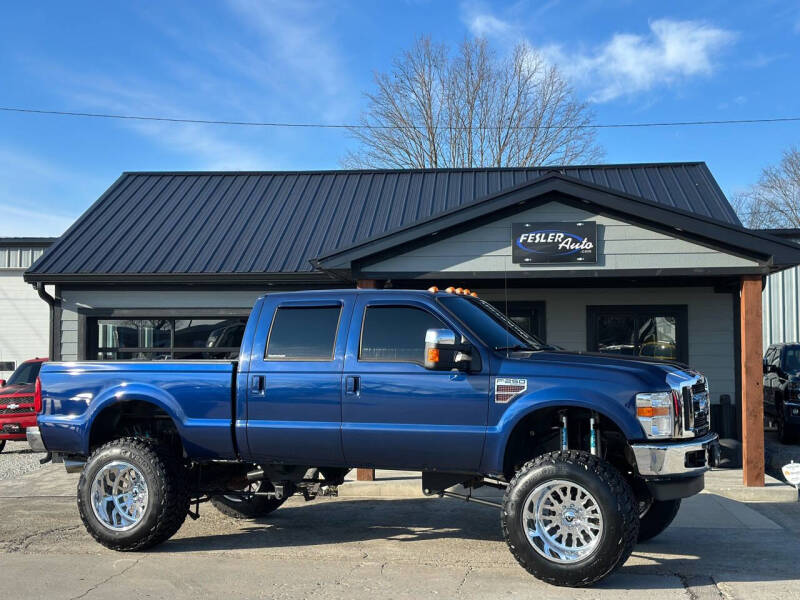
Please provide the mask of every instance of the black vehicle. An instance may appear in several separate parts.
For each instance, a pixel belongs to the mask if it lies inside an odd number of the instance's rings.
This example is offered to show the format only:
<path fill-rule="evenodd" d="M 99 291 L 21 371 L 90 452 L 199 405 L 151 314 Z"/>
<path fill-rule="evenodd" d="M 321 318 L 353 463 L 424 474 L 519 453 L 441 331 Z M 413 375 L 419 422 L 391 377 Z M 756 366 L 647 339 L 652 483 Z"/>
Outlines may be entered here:
<path fill-rule="evenodd" d="M 783 343 L 771 345 L 767 350 L 764 359 L 764 377 L 763 381 L 764 395 L 764 409 L 766 415 L 773 418 L 777 423 L 779 438 L 782 443 L 792 443 L 797 441 L 800 434 L 800 343 Z"/>

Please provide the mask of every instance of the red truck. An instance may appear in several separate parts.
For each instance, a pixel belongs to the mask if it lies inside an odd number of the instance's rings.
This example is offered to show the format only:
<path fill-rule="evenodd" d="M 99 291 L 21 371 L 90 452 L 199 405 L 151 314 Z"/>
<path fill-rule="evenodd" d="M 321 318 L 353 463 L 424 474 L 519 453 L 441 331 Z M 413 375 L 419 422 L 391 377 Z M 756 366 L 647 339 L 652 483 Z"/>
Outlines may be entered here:
<path fill-rule="evenodd" d="M 0 380 L 0 453 L 4 448 L 7 440 L 26 440 L 26 429 L 36 425 L 36 413 L 34 407 L 34 396 L 36 383 L 42 364 L 49 359 L 43 358 L 36 358 L 22 363 L 14 372 L 7 381 Z"/>

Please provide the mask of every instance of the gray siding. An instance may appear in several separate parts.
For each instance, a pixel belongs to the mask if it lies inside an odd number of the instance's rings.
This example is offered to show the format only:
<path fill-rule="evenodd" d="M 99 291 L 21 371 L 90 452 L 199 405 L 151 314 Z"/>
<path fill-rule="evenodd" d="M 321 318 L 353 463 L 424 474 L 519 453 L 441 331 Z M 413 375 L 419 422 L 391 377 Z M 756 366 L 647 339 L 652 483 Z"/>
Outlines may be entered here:
<path fill-rule="evenodd" d="M 735 402 L 735 378 L 736 364 L 734 351 L 733 300 L 731 294 L 715 293 L 712 288 L 689 287 L 685 288 L 651 288 L 617 289 L 592 288 L 584 289 L 509 289 L 509 300 L 545 301 L 547 341 L 569 350 L 587 351 L 586 307 L 590 305 L 687 305 L 689 342 L 688 355 L 689 364 L 706 375 L 709 380 L 713 401 L 717 403 L 721 394 L 729 394 Z M 478 294 L 484 299 L 503 301 L 504 293 L 502 289 L 479 290 Z"/>
<path fill-rule="evenodd" d="M 800 308 L 798 301 L 800 294 L 800 268 L 795 267 L 769 276 L 762 296 L 763 310 L 763 338 L 764 348 L 773 343 L 784 342 L 800 342 Z"/>
<path fill-rule="evenodd" d="M 757 266 L 757 262 L 727 254 L 693 243 L 555 202 L 540 206 L 385 260 L 364 266 L 363 271 L 368 274 L 407 272 L 418 273 L 453 272 L 507 272 L 512 275 L 520 272 L 543 271 L 644 270 L 694 267 L 707 269 Z M 598 225 L 598 262 L 593 264 L 520 265 L 511 262 L 511 226 L 513 222 L 540 221 L 581 221 L 594 220 Z"/>
<path fill-rule="evenodd" d="M 540 300 L 545 302 L 548 341 L 570 350 L 586 350 L 587 344 L 586 305 L 661 304 L 684 304 L 688 306 L 689 364 L 708 375 L 714 400 L 718 401 L 720 394 L 728 394 L 735 399 L 735 373 L 733 311 L 731 294 L 715 294 L 711 288 L 690 287 L 686 288 L 582 289 L 510 289 L 509 300 Z M 249 309 L 261 292 L 255 291 L 118 291 L 79 291 L 63 290 L 64 308 L 61 322 L 62 360 L 78 360 L 78 306 L 85 308 L 236 308 Z M 477 290 L 483 298 L 502 301 L 504 293 L 501 289 L 485 290 Z"/>

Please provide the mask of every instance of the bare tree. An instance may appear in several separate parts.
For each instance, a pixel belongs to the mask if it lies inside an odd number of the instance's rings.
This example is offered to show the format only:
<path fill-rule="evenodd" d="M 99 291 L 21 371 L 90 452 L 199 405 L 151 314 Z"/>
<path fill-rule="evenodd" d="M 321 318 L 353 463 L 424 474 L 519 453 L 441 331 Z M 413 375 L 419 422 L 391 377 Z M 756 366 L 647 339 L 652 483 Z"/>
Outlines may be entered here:
<path fill-rule="evenodd" d="M 758 182 L 746 191 L 735 195 L 732 203 L 744 225 L 751 228 L 800 228 L 800 149 L 792 147 L 783 153 L 780 163 L 776 166 L 769 166 L 763 170 Z"/>
<path fill-rule="evenodd" d="M 375 73 L 375 90 L 365 94 L 369 105 L 358 125 L 349 132 L 361 144 L 357 150 L 348 153 L 342 162 L 349 168 L 405 168 L 529 166 L 583 163 L 598 159 L 604 154 L 596 141 L 595 130 L 587 127 L 594 117 L 586 104 L 578 100 L 556 67 L 548 64 L 528 44 L 520 43 L 507 58 L 498 59 L 484 39 L 465 40 L 453 56 L 446 45 L 433 43 L 429 37 L 423 37 L 394 61 L 391 73 Z"/>

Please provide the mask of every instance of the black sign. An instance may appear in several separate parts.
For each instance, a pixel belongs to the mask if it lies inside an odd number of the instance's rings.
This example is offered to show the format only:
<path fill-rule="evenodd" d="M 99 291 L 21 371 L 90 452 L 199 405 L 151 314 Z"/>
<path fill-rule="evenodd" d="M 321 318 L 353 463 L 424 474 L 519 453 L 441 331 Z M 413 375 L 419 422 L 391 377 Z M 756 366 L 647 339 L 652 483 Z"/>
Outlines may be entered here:
<path fill-rule="evenodd" d="M 597 263 L 597 231 L 596 222 L 590 221 L 581 222 L 556 222 L 516 223 L 512 224 L 512 262 L 519 264 L 566 263 L 578 262 L 589 263 Z"/>

